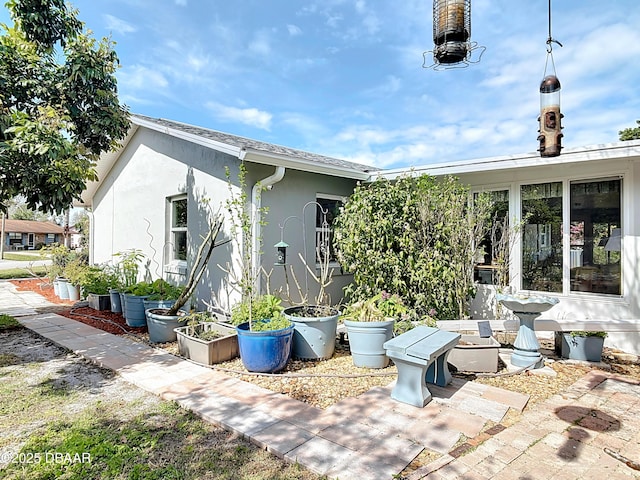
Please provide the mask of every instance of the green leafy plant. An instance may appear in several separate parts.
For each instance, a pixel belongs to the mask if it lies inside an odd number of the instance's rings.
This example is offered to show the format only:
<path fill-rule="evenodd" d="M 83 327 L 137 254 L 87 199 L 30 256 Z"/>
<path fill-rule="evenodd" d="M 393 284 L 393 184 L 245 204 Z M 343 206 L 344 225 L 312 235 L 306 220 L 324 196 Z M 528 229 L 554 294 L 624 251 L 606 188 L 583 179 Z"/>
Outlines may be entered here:
<path fill-rule="evenodd" d="M 484 195 L 479 195 L 474 202 L 469 202 L 469 188 L 451 176 L 440 179 L 424 175 L 417 177 L 405 176 L 393 181 L 379 179 L 371 183 L 358 185 L 334 222 L 335 231 L 334 240 L 338 258 L 343 268 L 354 275 L 354 282 L 345 289 L 346 296 L 356 301 L 364 300 L 383 290 L 397 292 L 411 309 L 415 310 L 421 317 L 426 317 L 431 309 L 437 310 L 440 319 L 464 318 L 467 314 L 469 300 L 475 295 L 474 262 L 480 243 L 488 228 L 489 204 Z"/>
<path fill-rule="evenodd" d="M 282 312 L 283 308 L 281 304 L 282 300 L 275 296 L 267 294 L 254 297 L 251 302 L 239 302 L 231 311 L 231 323 L 234 325 L 239 325 L 246 322 L 251 322 L 251 329 L 260 322 L 262 322 L 262 328 L 266 330 L 263 320 L 274 320 L 277 325 L 280 325 L 280 319 L 283 318 Z M 284 319 L 290 324 L 289 320 Z"/>
<path fill-rule="evenodd" d="M 384 291 L 372 297 L 350 304 L 343 313 L 344 317 L 352 321 L 369 322 L 383 321 L 389 319 L 397 320 L 408 314 L 408 310 L 401 298 L 396 294 L 392 294 Z"/>
<path fill-rule="evenodd" d="M 5 314 L 0 314 L 0 330 L 11 329 L 21 327 L 21 324 L 12 316 Z"/>
<path fill-rule="evenodd" d="M 572 331 L 571 330 L 570 335 L 574 337 L 597 337 L 606 338 L 608 334 L 606 332 L 602 331 Z"/>
<path fill-rule="evenodd" d="M 104 266 L 87 266 L 80 280 L 80 284 L 85 294 L 105 295 L 109 293 L 109 289 L 112 288 L 113 284 L 117 281 L 111 269 Z"/>
<path fill-rule="evenodd" d="M 138 277 L 139 267 L 145 256 L 141 250 L 137 249 L 131 249 L 114 254 L 120 259 L 114 267 L 119 277 L 120 288 L 126 289 L 126 288 L 136 284 Z"/>

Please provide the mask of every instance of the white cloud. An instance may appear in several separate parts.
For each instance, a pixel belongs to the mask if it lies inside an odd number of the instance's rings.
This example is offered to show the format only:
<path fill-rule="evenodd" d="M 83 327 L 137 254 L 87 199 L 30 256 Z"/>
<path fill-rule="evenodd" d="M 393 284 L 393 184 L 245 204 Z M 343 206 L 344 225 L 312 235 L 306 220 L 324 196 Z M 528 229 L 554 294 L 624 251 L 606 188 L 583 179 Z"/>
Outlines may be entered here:
<path fill-rule="evenodd" d="M 175 0 L 175 4 L 179 6 L 187 6 L 187 0 Z"/>
<path fill-rule="evenodd" d="M 255 33 L 253 38 L 248 47 L 251 52 L 263 56 L 268 56 L 271 51 L 271 43 L 270 36 L 268 32 L 264 30 Z"/>
<path fill-rule="evenodd" d="M 104 17 L 106 24 L 106 28 L 110 30 L 118 33 L 124 35 L 138 31 L 137 28 L 131 24 L 119 18 L 105 13 Z"/>
<path fill-rule="evenodd" d="M 287 26 L 287 30 L 288 30 L 290 36 L 297 36 L 302 34 L 302 32 L 301 28 L 297 26 L 292 24 L 288 24 Z"/>
<path fill-rule="evenodd" d="M 162 73 L 156 70 L 140 65 L 132 65 L 134 66 L 124 68 L 118 73 L 120 89 L 135 91 L 142 90 L 151 92 L 166 89 L 169 83 Z"/>
<path fill-rule="evenodd" d="M 265 130 L 269 131 L 272 119 L 272 115 L 270 113 L 253 108 L 240 108 L 228 106 L 215 102 L 207 102 L 206 106 L 213 114 L 217 118 L 224 121 L 228 121 L 237 122 Z"/>

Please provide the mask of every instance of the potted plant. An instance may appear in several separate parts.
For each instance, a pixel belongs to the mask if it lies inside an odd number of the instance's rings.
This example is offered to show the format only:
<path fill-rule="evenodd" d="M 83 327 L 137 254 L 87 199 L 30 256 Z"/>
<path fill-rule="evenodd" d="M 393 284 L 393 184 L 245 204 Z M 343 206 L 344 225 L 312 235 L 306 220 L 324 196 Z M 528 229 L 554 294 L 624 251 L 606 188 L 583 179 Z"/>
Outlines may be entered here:
<path fill-rule="evenodd" d="M 274 373 L 284 369 L 291 355 L 294 324 L 282 314 L 281 300 L 271 294 L 266 294 L 250 298 L 236 305 L 232 310 L 231 321 L 236 327 L 240 355 L 243 365 L 249 372 Z"/>
<path fill-rule="evenodd" d="M 577 360 L 595 362 L 600 362 L 602 358 L 602 354 L 604 343 L 607 333 L 602 331 L 572 331 L 570 332 L 558 332 L 556 339 L 556 349 L 561 343 L 560 352 L 562 357 Z"/>
<path fill-rule="evenodd" d="M 88 266 L 85 271 L 83 276 L 80 281 L 81 288 L 88 301 L 90 307 L 96 310 L 111 310 L 111 300 L 109 290 L 114 280 L 109 270 L 103 266 Z"/>
<path fill-rule="evenodd" d="M 219 246 L 229 242 L 226 240 L 219 241 L 218 236 L 222 228 L 223 220 L 220 210 L 210 218 L 209 231 L 203 239 L 198 249 L 185 286 L 179 288 L 167 286 L 165 281 L 165 292 L 171 290 L 173 295 L 178 294 L 171 306 L 146 309 L 146 315 L 148 322 L 150 338 L 151 342 L 163 342 L 174 341 L 178 338 L 175 330 L 183 320 L 185 313 L 181 310 L 194 293 L 208 265 L 214 249 Z M 152 289 L 147 295 L 147 300 L 155 293 Z"/>
<path fill-rule="evenodd" d="M 178 311 L 174 314 L 168 315 L 168 310 L 173 307 L 183 290 L 183 288 L 172 285 L 162 279 L 158 279 L 150 284 L 150 288 L 147 296 L 142 300 L 146 318 L 150 342 L 155 343 L 163 343 L 175 341 L 177 337 L 174 329 L 178 327 L 183 320 L 183 311 Z"/>
<path fill-rule="evenodd" d="M 383 344 L 392 338 L 395 321 L 407 313 L 407 309 L 402 300 L 397 294 L 390 294 L 384 291 L 370 298 L 350 304 L 343 313 L 344 321 L 347 331 L 354 366 L 369 368 L 385 368 L 389 362 Z"/>
<path fill-rule="evenodd" d="M 195 362 L 207 365 L 211 365 L 229 360 L 239 355 L 237 335 L 235 328 L 226 326 L 216 322 L 214 317 L 208 312 L 195 312 L 187 315 L 182 319 L 186 325 L 175 328 L 180 355 Z"/>
<path fill-rule="evenodd" d="M 331 281 L 331 273 L 328 256 L 324 256 L 320 264 L 320 271 L 318 275 L 311 269 L 302 256 L 298 254 L 307 271 L 319 286 L 318 293 L 313 302 L 313 306 L 307 303 L 308 294 L 303 293 L 298 287 L 299 297 L 303 300 L 302 305 L 292 306 L 285 309 L 283 313 L 294 325 L 292 356 L 297 359 L 304 360 L 321 360 L 331 358 L 335 349 L 336 333 L 339 316 L 339 310 L 329 304 L 328 296 L 325 292 Z M 297 286 L 301 285 L 295 277 L 295 270 L 291 268 L 291 274 Z M 287 295 L 290 299 L 289 288 L 287 284 Z M 287 268 L 285 264 L 285 273 Z"/>
<path fill-rule="evenodd" d="M 126 319 L 125 289 L 130 288 L 137 282 L 138 277 L 139 265 L 145 257 L 142 251 L 135 249 L 131 249 L 125 251 L 119 252 L 113 255 L 120 258 L 119 262 L 112 267 L 113 270 L 114 280 L 112 287 L 109 291 L 111 297 L 112 313 L 122 313 Z"/>
<path fill-rule="evenodd" d="M 79 301 L 81 297 L 81 285 L 85 277 L 88 266 L 80 257 L 74 258 L 67 262 L 63 270 L 63 274 L 67 281 L 68 299 L 72 301 Z"/>

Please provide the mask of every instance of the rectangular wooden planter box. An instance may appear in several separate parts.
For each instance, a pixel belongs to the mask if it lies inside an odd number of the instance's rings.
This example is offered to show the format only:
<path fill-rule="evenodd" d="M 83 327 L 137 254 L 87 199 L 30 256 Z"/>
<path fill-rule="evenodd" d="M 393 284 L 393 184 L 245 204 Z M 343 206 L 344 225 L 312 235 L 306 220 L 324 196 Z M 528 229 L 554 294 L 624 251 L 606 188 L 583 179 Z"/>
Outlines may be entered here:
<path fill-rule="evenodd" d="M 90 307 L 96 310 L 111 310 L 111 302 L 109 294 L 103 295 L 91 294 L 91 293 L 87 295 L 87 300 Z"/>
<path fill-rule="evenodd" d="M 500 343 L 493 337 L 484 338 L 473 335 L 462 335 L 457 346 L 451 352 L 447 361 L 459 371 L 472 372 L 489 372 L 494 373 L 498 371 L 498 358 Z"/>
<path fill-rule="evenodd" d="M 209 365 L 223 362 L 235 358 L 239 355 L 237 336 L 235 329 L 230 327 L 211 322 L 207 322 L 193 326 L 176 327 L 179 354 L 198 363 Z M 193 328 L 201 328 L 207 331 L 217 331 L 225 336 L 212 340 L 204 340 L 188 335 L 188 332 Z"/>

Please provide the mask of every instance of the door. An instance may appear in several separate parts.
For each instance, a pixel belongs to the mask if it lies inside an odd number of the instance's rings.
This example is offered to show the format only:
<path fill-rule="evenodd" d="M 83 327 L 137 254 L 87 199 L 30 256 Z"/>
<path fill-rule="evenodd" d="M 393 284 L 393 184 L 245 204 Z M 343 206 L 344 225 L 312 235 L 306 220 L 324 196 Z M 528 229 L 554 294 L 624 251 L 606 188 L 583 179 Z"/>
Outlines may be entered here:
<path fill-rule="evenodd" d="M 28 249 L 34 249 L 35 243 L 35 234 L 33 233 L 28 233 L 28 245 L 27 243 Z"/>

